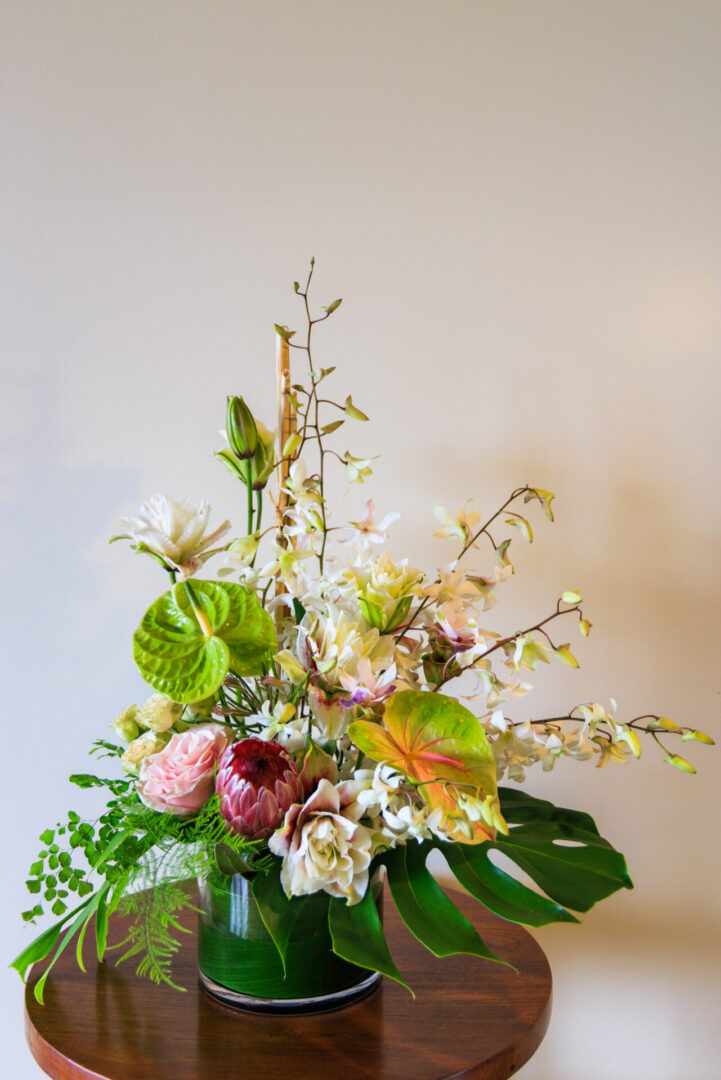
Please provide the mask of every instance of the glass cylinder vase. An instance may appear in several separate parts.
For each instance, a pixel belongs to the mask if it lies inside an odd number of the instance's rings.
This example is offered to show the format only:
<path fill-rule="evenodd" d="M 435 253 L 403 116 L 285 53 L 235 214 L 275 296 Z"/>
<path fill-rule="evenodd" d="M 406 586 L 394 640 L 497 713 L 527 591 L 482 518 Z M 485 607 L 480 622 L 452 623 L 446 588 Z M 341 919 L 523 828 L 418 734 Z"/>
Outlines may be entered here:
<path fill-rule="evenodd" d="M 262 919 L 248 879 L 240 875 L 226 876 L 214 871 L 199 882 L 201 910 L 198 921 L 199 977 L 207 992 L 227 1005 L 241 1009 L 267 1013 L 304 1013 L 328 1011 L 356 1001 L 370 993 L 379 983 L 381 975 L 343 960 L 334 953 L 328 923 L 329 895 L 320 892 L 304 898 L 297 915 L 289 910 L 294 921 L 287 949 L 285 974 L 278 951 Z M 382 918 L 382 889 L 376 885 L 378 910 Z M 299 901 L 288 901 L 289 907 Z"/>

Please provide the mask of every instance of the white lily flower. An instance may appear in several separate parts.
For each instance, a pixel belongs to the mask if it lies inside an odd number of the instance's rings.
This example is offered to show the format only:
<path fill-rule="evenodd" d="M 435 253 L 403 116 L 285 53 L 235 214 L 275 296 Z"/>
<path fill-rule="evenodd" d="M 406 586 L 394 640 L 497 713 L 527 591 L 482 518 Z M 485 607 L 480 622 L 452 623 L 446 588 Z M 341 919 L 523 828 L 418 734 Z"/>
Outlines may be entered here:
<path fill-rule="evenodd" d="M 135 550 L 148 553 L 162 563 L 166 569 L 179 572 L 183 579 L 194 575 L 211 556 L 222 549 L 212 547 L 230 528 L 230 522 L 226 521 L 212 533 L 207 534 L 206 529 L 211 508 L 207 502 L 203 501 L 196 505 L 186 498 L 180 503 L 167 496 L 155 493 L 141 508 L 138 515 L 119 518 L 116 523 L 116 531 L 111 538 L 111 542 L 121 539 L 130 539 Z"/>

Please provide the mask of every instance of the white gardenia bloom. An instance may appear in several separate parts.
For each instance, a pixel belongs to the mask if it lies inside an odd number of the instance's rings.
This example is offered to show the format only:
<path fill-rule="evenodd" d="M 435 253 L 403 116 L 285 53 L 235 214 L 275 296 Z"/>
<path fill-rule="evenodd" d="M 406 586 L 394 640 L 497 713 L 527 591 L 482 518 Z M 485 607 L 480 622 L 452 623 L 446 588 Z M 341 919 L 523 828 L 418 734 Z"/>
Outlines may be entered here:
<path fill-rule="evenodd" d="M 269 846 L 272 853 L 283 857 L 281 880 L 287 897 L 306 895 L 323 890 L 332 896 L 345 898 L 351 905 L 359 902 L 365 894 L 368 884 L 372 840 L 369 831 L 344 812 L 352 796 L 344 794 L 344 784 L 335 787 L 325 777 L 304 805 L 294 804 L 286 813 L 284 825 L 270 837 Z"/>
<path fill-rule="evenodd" d="M 198 571 L 205 561 L 221 549 L 212 547 L 230 528 L 230 522 L 226 521 L 212 533 L 206 533 L 211 507 L 207 502 L 203 501 L 196 505 L 186 498 L 180 502 L 160 494 L 154 494 L 141 508 L 138 515 L 119 518 L 116 523 L 116 530 L 110 542 L 120 539 L 130 539 L 136 550 L 149 553 L 162 561 L 167 569 L 180 572 L 182 578 L 190 577 Z"/>

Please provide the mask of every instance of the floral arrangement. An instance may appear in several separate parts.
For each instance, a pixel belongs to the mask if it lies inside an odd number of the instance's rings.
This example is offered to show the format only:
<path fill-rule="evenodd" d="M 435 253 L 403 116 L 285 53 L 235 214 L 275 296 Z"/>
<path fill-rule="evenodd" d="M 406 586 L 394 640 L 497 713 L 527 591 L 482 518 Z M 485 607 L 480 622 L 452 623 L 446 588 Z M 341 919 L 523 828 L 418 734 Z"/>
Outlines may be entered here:
<path fill-rule="evenodd" d="M 97 821 L 75 814 L 44 832 L 26 884 L 34 902 L 22 918 L 32 923 L 49 908 L 58 919 L 13 962 L 23 978 L 32 962 L 54 956 L 35 989 L 39 1001 L 51 965 L 74 938 L 81 967 L 85 933 L 93 917 L 98 959 L 106 954 L 109 917 L 116 911 L 133 916 L 119 958 L 135 957 L 140 974 L 171 983 L 179 911 L 193 902 L 184 880 L 213 871 L 247 877 L 264 921 L 282 958 L 290 935 L 283 914 L 311 894 L 325 892 L 333 947 L 339 957 L 402 982 L 386 944 L 370 880 L 384 866 L 392 899 L 410 931 L 437 957 L 460 952 L 498 960 L 426 869 L 429 852 L 442 851 L 454 876 L 476 899 L 505 919 L 534 926 L 569 920 L 631 881 L 622 855 L 603 839 L 588 813 L 555 807 L 499 780 L 521 782 L 532 765 L 549 771 L 562 757 L 605 765 L 639 757 L 644 736 L 662 749 L 665 762 L 690 773 L 695 769 L 664 740 L 713 742 L 708 735 L 655 714 L 621 721 L 615 707 L 586 702 L 550 719 L 530 719 L 525 710 L 529 673 L 555 660 L 578 667 L 564 628 L 571 624 L 585 637 L 591 629 L 578 590 L 565 590 L 547 615 L 507 636 L 494 631 L 490 614 L 499 588 L 513 573 L 509 534 L 534 541 L 529 508 L 554 521 L 552 492 L 522 485 L 485 521 L 467 505 L 455 515 L 437 506 L 438 535 L 454 546 L 447 565 L 431 575 L 395 559 L 384 546 L 395 512 L 376 520 L 372 500 L 350 523 L 334 523 L 324 494 L 328 467 L 340 465 L 352 486 L 368 479 L 372 460 L 333 449 L 331 439 L 347 422 L 368 420 L 349 395 L 340 403 L 325 395 L 335 369 L 316 367 L 311 351 L 313 330 L 340 307 L 338 299 L 313 318 L 308 299 L 313 263 L 305 285 L 293 284 L 306 312 L 303 345 L 287 327 L 276 326 L 282 354 L 305 353 L 307 379 L 282 386 L 283 424 L 278 440 L 259 422 L 241 396 L 227 398 L 225 446 L 215 454 L 244 489 L 245 534 L 229 540 L 229 521 L 209 532 L 210 506 L 154 495 L 135 517 L 122 518 L 113 537 L 157 561 L 170 586 L 147 608 L 133 637 L 133 660 L 153 692 L 142 705 L 129 705 L 112 724 L 114 738 L 97 740 L 91 753 L 112 763 L 110 779 L 83 772 L 69 778 L 81 788 L 104 787 L 110 799 Z M 526 877 L 522 883 L 488 858 L 494 849 L 506 855 Z M 217 562 L 217 577 L 200 577 L 210 559 Z M 275 497 L 267 489 L 274 471 L 280 477 Z"/>

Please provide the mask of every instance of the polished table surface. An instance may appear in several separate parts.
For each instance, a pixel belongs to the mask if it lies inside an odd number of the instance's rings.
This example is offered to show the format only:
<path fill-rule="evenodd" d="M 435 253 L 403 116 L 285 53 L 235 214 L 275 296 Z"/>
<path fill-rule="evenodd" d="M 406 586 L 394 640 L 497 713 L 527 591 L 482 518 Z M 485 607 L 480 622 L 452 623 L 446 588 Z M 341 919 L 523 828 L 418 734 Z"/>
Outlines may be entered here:
<path fill-rule="evenodd" d="M 26 1033 L 33 1056 L 46 1073 L 57 1080 L 234 1080 L 247 1077 L 256 1080 L 433 1080 L 462 1077 L 477 1080 L 500 1080 L 514 1074 L 534 1053 L 547 1029 L 551 1008 L 551 973 L 543 951 L 525 929 L 497 918 L 464 894 L 454 893 L 454 900 L 492 949 L 517 969 L 465 955 L 436 960 L 403 926 L 391 901 L 385 904 L 386 935 L 397 966 L 416 993 L 414 1001 L 405 989 L 387 979 L 367 999 L 331 1013 L 284 1017 L 256 1015 L 229 1009 L 208 997 L 197 983 L 195 936 L 185 935 L 174 965 L 174 978 L 188 990 L 184 994 L 134 976 L 132 965 L 89 964 L 86 975 L 77 969 L 73 947 L 63 954 L 46 983 L 44 1008 L 35 1001 L 32 988 L 44 965 L 34 967 L 26 991 Z M 122 940 L 122 920 L 115 920 L 109 940 Z M 192 927 L 195 916 L 191 913 L 184 922 Z M 91 934 L 85 949 L 90 960 Z"/>

